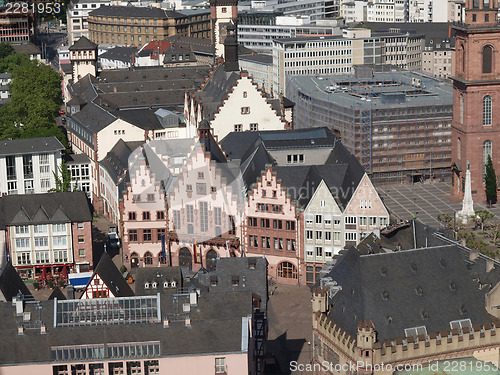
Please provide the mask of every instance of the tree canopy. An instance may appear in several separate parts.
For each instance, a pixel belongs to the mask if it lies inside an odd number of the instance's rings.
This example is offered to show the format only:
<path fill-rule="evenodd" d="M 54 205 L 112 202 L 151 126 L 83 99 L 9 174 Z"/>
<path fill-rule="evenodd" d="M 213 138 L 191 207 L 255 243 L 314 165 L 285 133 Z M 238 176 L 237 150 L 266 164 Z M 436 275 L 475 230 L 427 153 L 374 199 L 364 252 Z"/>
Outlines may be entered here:
<path fill-rule="evenodd" d="M 492 160 L 489 154 L 486 165 L 485 182 L 485 192 L 488 204 L 496 203 L 497 199 L 497 184 L 496 175 L 495 171 L 493 167 Z"/>
<path fill-rule="evenodd" d="M 9 86 L 10 100 L 0 108 L 0 139 L 8 139 L 42 137 L 55 135 L 64 145 L 67 145 L 66 137 L 56 124 L 56 117 L 62 104 L 61 85 L 61 76 L 49 66 L 29 59 L 27 55 L 14 53 L 12 47 L 1 42 L 0 47 L 0 72 L 11 72 L 12 80 Z"/>

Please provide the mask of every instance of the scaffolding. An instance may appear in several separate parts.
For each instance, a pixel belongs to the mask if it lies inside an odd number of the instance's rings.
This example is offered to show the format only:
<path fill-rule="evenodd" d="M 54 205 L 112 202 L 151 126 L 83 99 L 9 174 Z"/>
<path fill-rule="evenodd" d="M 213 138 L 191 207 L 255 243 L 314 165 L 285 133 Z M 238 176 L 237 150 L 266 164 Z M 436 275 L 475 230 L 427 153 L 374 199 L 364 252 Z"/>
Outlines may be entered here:
<path fill-rule="evenodd" d="M 451 124 L 453 113 L 453 95 L 451 86 L 430 77 L 426 77 L 413 72 L 376 73 L 370 79 L 358 79 L 352 75 L 348 76 L 342 75 L 323 76 L 321 80 L 310 76 L 305 77 L 287 76 L 287 96 L 296 103 L 294 115 L 294 128 L 326 126 L 340 134 L 344 145 L 354 154 L 375 182 L 416 182 L 438 177 L 443 179 L 450 174 L 451 156 Z"/>

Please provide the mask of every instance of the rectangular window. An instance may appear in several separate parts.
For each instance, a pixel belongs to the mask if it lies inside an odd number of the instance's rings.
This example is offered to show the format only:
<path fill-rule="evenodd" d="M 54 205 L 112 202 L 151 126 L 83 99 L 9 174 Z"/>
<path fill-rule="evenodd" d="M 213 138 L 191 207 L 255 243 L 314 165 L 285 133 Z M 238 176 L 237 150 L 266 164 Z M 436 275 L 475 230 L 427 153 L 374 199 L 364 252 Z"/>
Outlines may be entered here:
<path fill-rule="evenodd" d="M 340 243 L 341 241 L 341 232 L 333 232 L 333 236 L 335 244 L 336 243 Z"/>
<path fill-rule="evenodd" d="M 250 112 L 250 107 L 241 107 L 241 114 L 249 114 Z"/>
<path fill-rule="evenodd" d="M 235 124 L 234 127 L 234 132 L 241 132 L 243 131 L 242 126 L 242 124 Z"/>
<path fill-rule="evenodd" d="M 369 224 L 370 222 L 370 226 L 376 226 L 377 224 L 377 217 L 370 217 Z"/>
<path fill-rule="evenodd" d="M 321 224 L 322 222 L 322 215 L 315 215 L 315 223 L 317 224 Z"/>
<path fill-rule="evenodd" d="M 85 239 L 84 235 L 79 235 L 78 238 L 78 243 L 85 243 Z"/>
<path fill-rule="evenodd" d="M 85 249 L 79 249 L 79 256 L 80 258 L 84 258 L 86 254 L 86 253 Z"/>
<path fill-rule="evenodd" d="M 322 238 L 322 231 L 316 231 L 316 240 L 321 240 Z"/>
<path fill-rule="evenodd" d="M 147 194 L 147 201 L 150 202 L 154 202 L 155 200 L 155 195 L 153 194 Z"/>
<path fill-rule="evenodd" d="M 194 206 L 192 205 L 186 205 L 186 219 L 188 223 L 194 223 Z"/>
<path fill-rule="evenodd" d="M 15 156 L 6 156 L 5 160 L 6 160 L 7 175 L 7 179 L 10 180 L 15 180 L 16 178 L 16 169 Z"/>
<path fill-rule="evenodd" d="M 306 230 L 306 239 L 309 240 L 313 240 L 313 231 L 311 230 Z"/>
<path fill-rule="evenodd" d="M 137 230 L 135 229 L 131 229 L 127 232 L 129 232 L 129 241 L 132 242 L 137 242 L 138 240 Z"/>
<path fill-rule="evenodd" d="M 346 232 L 345 235 L 345 240 L 348 241 L 356 241 L 357 239 L 357 233 L 355 232 Z"/>
<path fill-rule="evenodd" d="M 27 179 L 33 178 L 33 169 L 32 156 L 30 155 L 24 155 L 23 158 L 23 170 L 24 178 Z"/>
<path fill-rule="evenodd" d="M 258 124 L 256 123 L 251 123 L 250 126 L 250 131 L 258 131 Z"/>
<path fill-rule="evenodd" d="M 225 357 L 221 357 L 219 358 L 215 358 L 215 373 L 219 374 L 223 374 L 226 373 L 226 364 Z"/>
<path fill-rule="evenodd" d="M 16 234 L 29 234 L 29 227 L 25 225 L 21 226 L 16 226 L 15 229 Z"/>
<path fill-rule="evenodd" d="M 323 253 L 323 248 L 321 247 L 317 247 L 315 248 L 316 252 L 316 256 L 318 257 L 322 257 Z"/>
<path fill-rule="evenodd" d="M 331 232 L 326 232 L 324 233 L 325 235 L 325 241 L 331 241 Z"/>
<path fill-rule="evenodd" d="M 162 235 L 166 234 L 165 233 L 165 229 L 157 229 L 157 241 L 161 241 Z"/>
<path fill-rule="evenodd" d="M 357 217 L 353 216 L 346 216 L 345 219 L 345 224 L 356 224 L 357 222 Z"/>
<path fill-rule="evenodd" d="M 30 194 L 34 193 L 34 187 L 33 180 L 25 180 L 24 183 L 25 194 Z"/>
<path fill-rule="evenodd" d="M 366 226 L 367 224 L 367 218 L 365 217 L 360 217 L 359 220 L 359 225 L 362 226 Z"/>
<path fill-rule="evenodd" d="M 383 227 L 387 226 L 388 224 L 388 219 L 385 217 L 380 217 L 380 226 Z"/>
<path fill-rule="evenodd" d="M 214 210 L 214 224 L 218 226 L 222 225 L 222 209 L 219 207 L 215 207 Z"/>
<path fill-rule="evenodd" d="M 206 202 L 200 202 L 199 208 L 200 212 L 200 230 L 205 233 L 208 229 L 208 203 Z"/>
<path fill-rule="evenodd" d="M 175 230 L 180 230 L 181 228 L 181 218 L 180 211 L 176 210 L 173 211 L 174 231 Z"/>
<path fill-rule="evenodd" d="M 146 242 L 151 242 L 152 240 L 152 230 L 150 229 L 144 229 L 143 232 L 143 241 Z"/>
<path fill-rule="evenodd" d="M 78 222 L 77 225 L 77 229 L 79 230 L 83 230 L 84 228 L 84 223 L 82 222 Z"/>
<path fill-rule="evenodd" d="M 17 181 L 8 181 L 8 194 L 16 194 L 18 193 L 17 188 Z"/>

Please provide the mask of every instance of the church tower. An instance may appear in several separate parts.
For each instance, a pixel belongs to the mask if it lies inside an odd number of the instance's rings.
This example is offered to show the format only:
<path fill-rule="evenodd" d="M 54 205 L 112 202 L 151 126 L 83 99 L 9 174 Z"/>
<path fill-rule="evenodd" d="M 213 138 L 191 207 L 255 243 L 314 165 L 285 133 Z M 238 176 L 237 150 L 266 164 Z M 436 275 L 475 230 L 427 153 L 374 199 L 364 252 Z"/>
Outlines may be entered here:
<path fill-rule="evenodd" d="M 224 43 L 227 32 L 227 28 L 232 22 L 237 28 L 237 10 L 238 0 L 210 0 L 211 16 L 211 31 L 212 44 L 215 49 L 215 58 L 220 57 L 224 57 Z"/>
<path fill-rule="evenodd" d="M 467 169 L 467 162 L 470 162 L 473 201 L 485 201 L 485 187 L 483 182 L 487 157 L 491 156 L 496 173 L 500 173 L 500 27 L 498 23 L 498 0 L 466 0 L 463 23 L 453 26 L 456 34 L 455 51 L 455 71 L 452 77 L 454 97 L 452 129 L 452 178 L 451 195 L 461 199 L 465 188 L 465 177 Z"/>

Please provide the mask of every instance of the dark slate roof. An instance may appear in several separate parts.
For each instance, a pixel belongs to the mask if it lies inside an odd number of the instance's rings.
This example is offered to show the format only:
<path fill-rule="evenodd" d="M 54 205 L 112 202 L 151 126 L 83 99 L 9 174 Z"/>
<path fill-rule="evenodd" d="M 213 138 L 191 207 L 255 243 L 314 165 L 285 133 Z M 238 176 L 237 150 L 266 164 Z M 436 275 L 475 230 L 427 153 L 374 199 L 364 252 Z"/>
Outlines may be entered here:
<path fill-rule="evenodd" d="M 30 55 L 42 54 L 41 53 L 41 51 L 39 47 L 34 44 L 30 42 L 24 42 L 26 43 L 15 44 L 11 44 L 14 49 L 16 53 L 26 53 Z"/>
<path fill-rule="evenodd" d="M 50 152 L 61 151 L 65 149 L 64 147 L 56 137 L 45 137 L 43 138 L 28 138 L 9 140 L 0 140 L 0 155 L 32 154 L 37 153 L 43 153 Z"/>
<path fill-rule="evenodd" d="M 64 63 L 60 65 L 62 70 L 65 74 L 71 74 L 72 72 L 72 64 L 70 63 Z"/>
<path fill-rule="evenodd" d="M 66 300 L 67 298 L 58 286 L 55 286 L 52 292 L 48 298 L 48 300 L 54 300 L 56 297 L 57 299 L 58 300 Z"/>
<path fill-rule="evenodd" d="M 102 280 L 115 297 L 126 297 L 135 296 L 132 290 L 116 266 L 107 252 L 104 252 L 100 259 L 98 264 L 94 271 L 93 275 L 85 289 L 88 288 L 89 284 L 93 281 L 94 276 L 97 274 Z"/>
<path fill-rule="evenodd" d="M 3 203 L 3 213 L 6 225 L 24 225 L 69 222 L 85 222 L 92 221 L 92 208 L 85 192 L 66 192 L 58 193 L 54 193 L 19 195 L 8 195 L 0 198 Z"/>
<path fill-rule="evenodd" d="M 82 36 L 71 46 L 69 48 L 70 52 L 72 50 L 92 50 L 97 48 L 97 44 L 94 43 L 84 36 Z"/>
<path fill-rule="evenodd" d="M 90 133 L 95 134 L 97 133 L 115 121 L 116 117 L 112 115 L 101 107 L 91 102 L 83 107 L 80 111 L 71 116 L 71 121 L 77 121 L 81 125 L 85 127 Z"/>
<path fill-rule="evenodd" d="M 450 330 L 449 321 L 464 319 L 471 319 L 472 324 L 487 324 L 491 322 L 490 318 L 484 307 L 484 297 L 471 280 L 461 256 L 460 250 L 454 245 L 369 255 L 362 255 L 353 247 L 342 256 L 328 275 L 343 288 L 328 302 L 332 307 L 328 317 L 356 338 L 358 323 L 364 321 L 374 321 L 378 341 L 405 337 L 405 329 L 424 325 L 429 333 Z"/>
<path fill-rule="evenodd" d="M 0 352 L 0 365 L 46 363 L 51 362 L 50 351 L 51 346 L 61 346 L 156 341 L 160 341 L 160 356 L 186 356 L 198 354 L 242 353 L 242 317 L 252 316 L 252 300 L 250 292 L 234 292 L 232 293 L 207 293 L 200 296 L 197 306 L 190 311 L 191 326 L 186 328 L 183 315 L 178 321 L 171 321 L 168 328 L 163 328 L 163 323 L 129 324 L 105 324 L 93 326 L 61 327 L 53 327 L 54 301 L 40 301 L 41 320 L 47 324 L 47 333 L 43 335 L 36 329 L 25 330 L 24 335 L 17 335 L 19 322 L 15 314 L 15 307 L 8 303 L 0 304 L 0 334 L 5 344 Z M 160 295 L 160 306 L 162 318 L 167 315 L 171 320 L 174 309 L 173 297 L 168 295 Z"/>
<path fill-rule="evenodd" d="M 223 65 L 221 64 L 216 69 L 202 90 L 199 91 L 194 94 L 197 100 L 203 104 L 203 113 L 207 120 L 212 120 L 225 99 L 226 100 L 228 95 L 240 77 L 239 72 L 229 71 L 231 72 L 226 72 Z"/>
<path fill-rule="evenodd" d="M 209 288 L 210 293 L 214 291 L 229 293 L 234 291 L 247 290 L 251 291 L 253 297 L 257 298 L 260 302 L 260 311 L 265 312 L 267 311 L 268 288 L 267 283 L 267 261 L 265 257 L 232 257 L 228 258 L 219 258 L 216 262 L 216 270 L 200 275 L 200 280 L 201 284 Z M 213 278 L 217 278 L 217 285 L 212 287 L 211 282 Z M 237 280 L 239 285 L 233 285 L 233 280 Z"/>
<path fill-rule="evenodd" d="M 239 59 L 247 61 L 260 63 L 268 65 L 272 65 L 273 61 L 273 57 L 272 55 L 262 54 L 249 54 L 247 55 L 239 55 Z"/>
<path fill-rule="evenodd" d="M 115 47 L 111 49 L 110 49 L 101 55 L 99 55 L 100 60 L 101 59 L 116 60 L 121 61 L 125 63 L 132 63 L 133 61 L 133 57 L 134 53 L 138 50 L 134 47 Z"/>
<path fill-rule="evenodd" d="M 210 39 L 206 39 L 196 38 L 178 35 L 173 35 L 163 40 L 180 45 L 189 45 L 195 54 L 204 54 L 212 56 L 214 55 L 214 48 L 212 44 Z"/>
<path fill-rule="evenodd" d="M 155 295 L 158 293 L 177 293 L 178 288 L 183 288 L 183 282 L 182 273 L 180 267 L 174 266 L 172 267 L 143 267 L 135 269 L 135 293 L 137 296 L 146 295 Z M 173 281 L 177 282 L 175 287 L 171 287 L 171 282 Z M 157 282 L 157 288 L 152 288 L 152 283 Z M 144 288 L 146 283 L 150 285 L 148 288 Z M 165 282 L 167 282 L 169 286 L 165 288 Z"/>
<path fill-rule="evenodd" d="M 142 108 L 140 109 L 119 110 L 109 111 L 112 115 L 145 130 L 162 129 L 163 127 L 155 113 L 157 111 L 149 108 Z"/>
<path fill-rule="evenodd" d="M 140 141 L 132 142 L 125 142 L 120 138 L 115 145 L 99 163 L 99 165 L 105 169 L 112 178 L 114 183 L 118 184 L 128 171 L 128 161 L 129 157 L 133 152 L 134 150 L 143 145 L 144 142 Z"/>
<path fill-rule="evenodd" d="M 179 12 L 168 10 L 164 10 L 160 8 L 152 7 L 139 7 L 128 5 L 130 6 L 109 6 L 103 5 L 89 13 L 89 16 L 104 16 L 115 17 L 138 18 L 164 19 L 171 18 L 181 18 L 185 16 Z"/>
<path fill-rule="evenodd" d="M 328 128 L 313 128 L 309 129 L 253 132 L 231 132 L 221 142 L 222 149 L 228 156 L 228 160 L 240 161 L 240 166 L 247 189 L 252 185 L 261 174 L 267 164 L 272 164 L 283 184 L 291 194 L 293 199 L 305 207 L 311 198 L 322 180 L 326 183 L 341 209 L 346 207 L 354 192 L 365 172 L 363 168 L 355 156 L 351 154 Z M 326 148 L 330 151 L 325 165 L 290 165 L 277 166 L 272 154 L 272 150 L 295 149 L 311 149 L 312 153 L 316 148 Z M 298 192 L 308 191 L 309 194 L 298 196 Z"/>
<path fill-rule="evenodd" d="M 90 159 L 86 154 L 82 153 L 80 154 L 65 154 L 63 157 L 67 164 L 88 164 L 90 163 Z"/>
<path fill-rule="evenodd" d="M 75 102 L 75 104 L 82 104 L 89 103 L 97 97 L 97 93 L 95 89 L 94 84 L 95 78 L 91 74 L 87 74 L 85 77 L 79 80 L 74 84 L 68 85 L 68 89 L 70 93 L 72 98 L 68 104 Z"/>
<path fill-rule="evenodd" d="M 34 299 L 31 293 L 21 278 L 16 270 L 10 262 L 6 262 L 3 268 L 0 272 L 0 291 L 3 295 L 7 301 L 12 301 L 12 298 L 16 296 L 19 292 L 25 296 L 25 299 Z"/>

